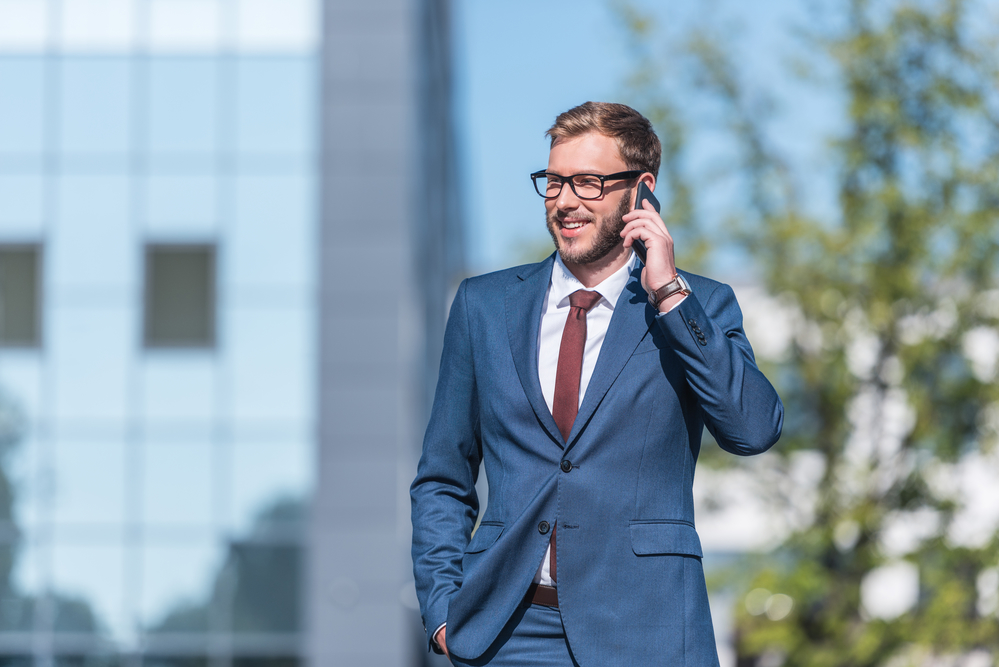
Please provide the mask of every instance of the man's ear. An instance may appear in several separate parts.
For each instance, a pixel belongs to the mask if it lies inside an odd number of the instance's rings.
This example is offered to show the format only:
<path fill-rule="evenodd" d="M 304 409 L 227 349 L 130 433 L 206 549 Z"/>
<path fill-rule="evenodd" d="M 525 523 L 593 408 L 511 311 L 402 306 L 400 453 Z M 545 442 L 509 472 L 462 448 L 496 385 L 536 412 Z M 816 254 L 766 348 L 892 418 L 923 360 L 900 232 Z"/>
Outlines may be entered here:
<path fill-rule="evenodd" d="M 656 177 L 649 172 L 645 172 L 639 177 L 638 182 L 645 182 L 648 186 L 651 191 L 655 192 L 656 181 Z M 637 188 L 637 181 L 636 186 Z"/>

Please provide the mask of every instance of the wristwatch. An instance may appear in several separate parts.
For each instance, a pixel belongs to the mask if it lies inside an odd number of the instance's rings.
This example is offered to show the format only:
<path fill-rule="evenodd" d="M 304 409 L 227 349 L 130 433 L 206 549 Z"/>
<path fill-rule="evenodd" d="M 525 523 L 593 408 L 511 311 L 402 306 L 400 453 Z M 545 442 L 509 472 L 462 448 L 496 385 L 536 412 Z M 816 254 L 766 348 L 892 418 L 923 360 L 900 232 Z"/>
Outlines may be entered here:
<path fill-rule="evenodd" d="M 691 289 L 689 285 L 681 275 L 677 274 L 673 280 L 655 290 L 650 292 L 648 298 L 651 305 L 658 310 L 660 303 L 669 297 L 679 293 L 685 296 L 691 293 Z"/>

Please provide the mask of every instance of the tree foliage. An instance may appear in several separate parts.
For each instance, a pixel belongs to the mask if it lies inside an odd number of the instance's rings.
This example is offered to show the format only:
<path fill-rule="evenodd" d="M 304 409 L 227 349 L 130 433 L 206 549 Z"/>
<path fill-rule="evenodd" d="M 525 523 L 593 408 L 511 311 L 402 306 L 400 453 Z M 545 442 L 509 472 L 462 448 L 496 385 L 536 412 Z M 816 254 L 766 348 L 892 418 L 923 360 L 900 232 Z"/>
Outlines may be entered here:
<path fill-rule="evenodd" d="M 775 508 L 803 517 L 774 553 L 756 561 L 735 610 L 738 664 L 808 666 L 927 665 L 943 656 L 978 656 L 986 665 L 999 655 L 999 543 L 996 511 L 983 506 L 971 482 L 999 474 L 999 393 L 996 370 L 999 335 L 999 51 L 992 39 L 989 7 L 960 0 L 852 0 L 826 7 L 827 29 L 802 33 L 798 61 L 837 91 L 840 122 L 821 148 L 826 169 L 804 169 L 780 151 L 774 138 L 775 112 L 725 37 L 713 29 L 695 30 L 663 46 L 652 19 L 630 5 L 620 6 L 638 62 L 630 87 L 637 107 L 648 112 L 666 140 L 658 191 L 665 194 L 664 218 L 676 238 L 680 265 L 708 261 L 710 241 L 723 236 L 751 257 L 756 279 L 770 296 L 767 316 L 790 327 L 789 343 L 765 364 L 785 403 L 787 418 L 781 443 L 753 467 Z M 692 174 L 690 147 L 704 131 L 723 135 L 732 157 L 725 175 Z M 895 611 L 876 609 L 877 584 L 906 578 L 918 574 L 918 598 Z M 805 489 L 793 472 L 804 458 L 815 462 L 819 473 Z M 717 197 L 728 198 L 724 213 L 707 214 L 699 203 Z M 709 119 L 691 117 L 690 107 L 714 109 Z M 826 205 L 815 203 L 815 191 L 834 192 Z M 815 78 L 798 86 L 804 95 Z"/>

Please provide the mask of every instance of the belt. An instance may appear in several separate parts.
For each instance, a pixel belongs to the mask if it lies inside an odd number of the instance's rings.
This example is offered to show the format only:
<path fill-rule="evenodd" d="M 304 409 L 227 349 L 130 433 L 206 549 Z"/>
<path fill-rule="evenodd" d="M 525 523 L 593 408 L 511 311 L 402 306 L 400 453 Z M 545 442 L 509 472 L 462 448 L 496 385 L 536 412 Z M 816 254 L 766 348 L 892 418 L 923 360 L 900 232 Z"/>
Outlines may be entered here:
<path fill-rule="evenodd" d="M 557 589 L 554 587 L 535 583 L 530 586 L 524 598 L 523 603 L 525 607 L 534 604 L 555 608 L 559 608 Z"/>

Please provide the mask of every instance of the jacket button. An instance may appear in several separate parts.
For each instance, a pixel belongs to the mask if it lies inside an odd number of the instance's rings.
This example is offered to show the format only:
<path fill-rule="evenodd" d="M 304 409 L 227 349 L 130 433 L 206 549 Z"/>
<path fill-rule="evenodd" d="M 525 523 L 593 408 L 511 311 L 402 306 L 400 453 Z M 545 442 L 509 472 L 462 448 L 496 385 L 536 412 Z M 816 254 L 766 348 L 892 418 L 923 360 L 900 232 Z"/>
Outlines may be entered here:
<path fill-rule="evenodd" d="M 541 521 L 538 526 L 539 533 L 543 535 L 547 534 L 550 529 L 550 524 L 546 521 Z"/>
<path fill-rule="evenodd" d="M 572 469 L 572 465 L 570 461 L 563 459 L 560 464 L 560 468 L 564 473 L 568 473 Z"/>

